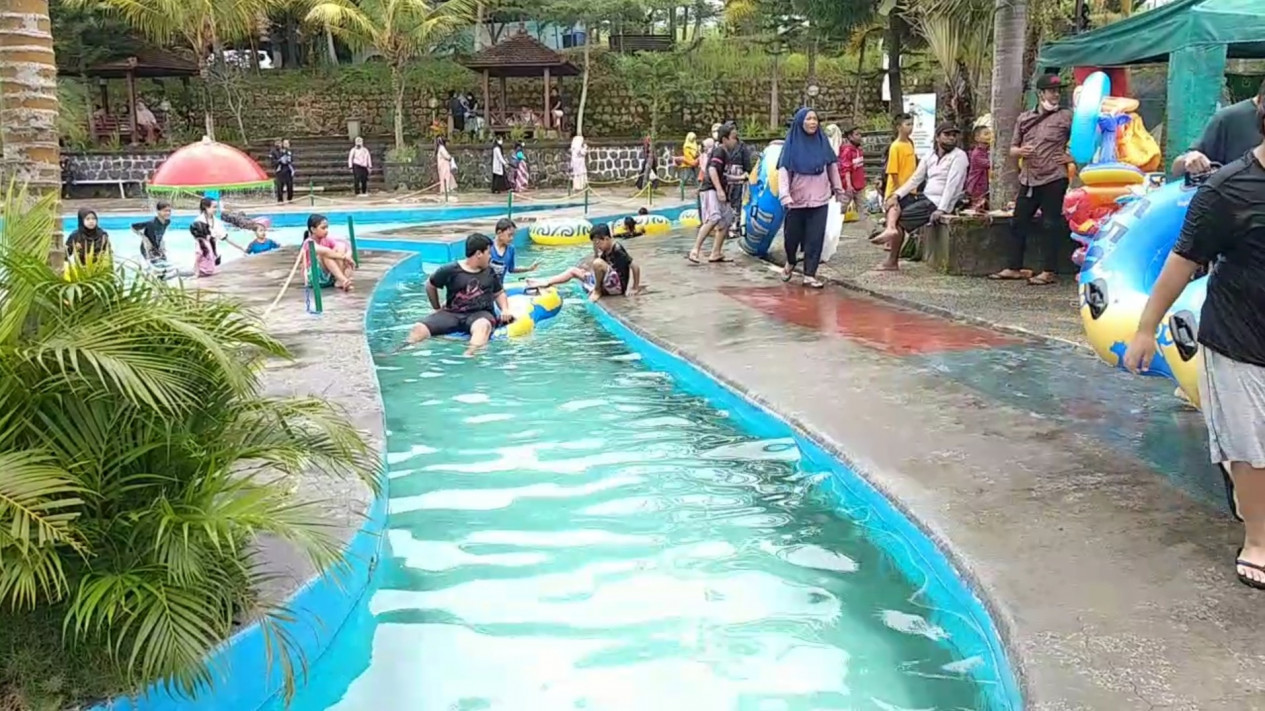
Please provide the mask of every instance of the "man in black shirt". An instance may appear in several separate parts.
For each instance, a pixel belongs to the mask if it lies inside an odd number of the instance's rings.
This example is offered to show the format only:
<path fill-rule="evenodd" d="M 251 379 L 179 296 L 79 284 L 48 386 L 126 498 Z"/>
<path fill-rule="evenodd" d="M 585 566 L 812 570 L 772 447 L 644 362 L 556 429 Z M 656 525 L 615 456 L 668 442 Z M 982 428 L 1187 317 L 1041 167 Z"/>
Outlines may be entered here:
<path fill-rule="evenodd" d="M 1256 97 L 1232 104 L 1216 112 L 1205 127 L 1203 134 L 1187 153 L 1181 155 L 1174 161 L 1173 172 L 1179 175 L 1189 172 L 1196 175 L 1208 172 L 1213 163 L 1224 165 L 1236 160 L 1255 147 L 1263 139 L 1256 118 L 1258 107 L 1265 103 L 1265 80 L 1258 89 Z"/>
<path fill-rule="evenodd" d="M 490 267 L 492 240 L 485 235 L 475 233 L 467 237 L 465 249 L 466 258 L 439 268 L 427 280 L 426 293 L 434 312 L 413 327 L 407 339 L 406 346 L 415 344 L 433 336 L 456 334 L 469 334 L 471 343 L 465 354 L 472 355 L 487 343 L 496 325 L 513 322 L 513 317 L 508 311 L 508 301 L 500 279 Z M 440 306 L 439 289 L 446 290 L 444 305 Z M 499 310 L 499 318 L 494 310 Z"/>
<path fill-rule="evenodd" d="M 1235 564 L 1239 580 L 1252 588 L 1265 589 L 1265 142 L 1258 138 L 1257 147 L 1219 170 L 1200 187 L 1190 203 L 1180 237 L 1155 284 L 1123 362 L 1134 373 L 1148 366 L 1156 350 L 1156 332 L 1162 319 L 1202 265 L 1212 264 L 1200 319 L 1198 337 L 1203 370 L 1199 385 L 1201 405 L 1208 428 L 1212 461 L 1229 467 L 1239 514 L 1244 521 L 1245 539 Z M 1265 134 L 1265 104 L 1256 108 L 1256 129 Z"/>

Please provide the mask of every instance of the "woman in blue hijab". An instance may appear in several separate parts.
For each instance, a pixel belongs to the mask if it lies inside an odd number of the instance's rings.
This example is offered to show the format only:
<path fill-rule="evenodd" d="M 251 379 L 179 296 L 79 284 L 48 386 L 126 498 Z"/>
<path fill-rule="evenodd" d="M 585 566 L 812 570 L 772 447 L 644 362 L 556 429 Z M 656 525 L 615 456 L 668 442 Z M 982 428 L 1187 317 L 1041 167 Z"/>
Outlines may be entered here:
<path fill-rule="evenodd" d="M 785 209 L 784 240 L 787 262 L 783 271 L 783 281 L 791 280 L 801 247 L 804 253 L 803 284 L 811 288 L 821 288 L 825 285 L 816 277 L 824 242 L 830 199 L 842 196 L 842 186 L 837 164 L 837 157 L 820 127 L 817 114 L 807 107 L 800 109 L 793 118 L 778 160 L 778 190 L 780 202 Z"/>

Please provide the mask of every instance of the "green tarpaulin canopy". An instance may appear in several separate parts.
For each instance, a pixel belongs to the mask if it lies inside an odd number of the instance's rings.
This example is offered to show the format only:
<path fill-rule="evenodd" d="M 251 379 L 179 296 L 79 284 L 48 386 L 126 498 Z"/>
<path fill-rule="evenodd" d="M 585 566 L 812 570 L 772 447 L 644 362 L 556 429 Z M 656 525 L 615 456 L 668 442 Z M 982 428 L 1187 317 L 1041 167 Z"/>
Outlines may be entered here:
<path fill-rule="evenodd" d="M 1176 0 L 1157 9 L 1142 12 L 1097 30 L 1048 44 L 1041 48 L 1037 61 L 1038 67 L 1117 66 L 1167 61 L 1169 65 L 1166 155 L 1170 158 L 1183 151 L 1199 136 L 1206 121 L 1214 111 L 1224 83 L 1226 58 L 1265 58 L 1265 0 Z"/>

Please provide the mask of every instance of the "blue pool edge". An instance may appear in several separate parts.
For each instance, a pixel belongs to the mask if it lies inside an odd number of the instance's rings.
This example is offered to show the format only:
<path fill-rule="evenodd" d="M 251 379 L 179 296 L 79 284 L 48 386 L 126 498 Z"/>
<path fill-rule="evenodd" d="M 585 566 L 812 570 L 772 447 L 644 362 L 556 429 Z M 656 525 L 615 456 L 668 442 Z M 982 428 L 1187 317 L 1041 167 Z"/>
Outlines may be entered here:
<path fill-rule="evenodd" d="M 970 567 L 941 536 L 925 528 L 916 514 L 885 493 L 843 449 L 793 417 L 787 416 L 740 385 L 700 364 L 679 349 L 598 304 L 584 303 L 603 328 L 624 342 L 649 367 L 666 373 L 687 391 L 697 394 L 748 423 L 770 422 L 790 430 L 805 460 L 831 473 L 832 485 L 846 487 L 848 496 L 859 501 L 876 514 L 885 533 L 908 543 L 911 550 L 904 550 L 878 542 L 908 580 L 928 577 L 928 598 L 965 617 L 969 627 L 985 638 L 988 650 L 957 650 L 964 654 L 968 651 L 986 651 L 998 682 L 983 679 L 979 685 L 988 702 L 988 711 L 1019 711 L 1028 697 L 1021 653 L 1012 642 L 1011 626 L 1004 610 L 986 594 Z"/>

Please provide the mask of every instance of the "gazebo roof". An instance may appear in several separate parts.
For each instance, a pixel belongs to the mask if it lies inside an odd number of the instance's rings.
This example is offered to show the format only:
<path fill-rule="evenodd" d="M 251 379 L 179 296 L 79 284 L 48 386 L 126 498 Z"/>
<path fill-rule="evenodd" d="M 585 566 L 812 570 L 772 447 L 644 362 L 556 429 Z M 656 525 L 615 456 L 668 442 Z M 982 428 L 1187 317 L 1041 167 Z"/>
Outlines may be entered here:
<path fill-rule="evenodd" d="M 504 40 L 484 49 L 463 61 L 463 65 L 472 70 L 479 71 L 487 71 L 490 76 L 499 77 L 532 77 L 541 75 L 545 69 L 549 69 L 552 76 L 571 76 L 579 74 L 579 70 L 564 57 L 524 32 L 521 31 Z"/>
<path fill-rule="evenodd" d="M 88 77 L 115 78 L 124 78 L 130 74 L 140 78 L 188 77 L 200 75 L 199 69 L 196 63 L 176 54 L 161 50 L 151 49 L 141 49 L 132 56 L 96 64 L 83 70 L 82 75 Z M 62 68 L 58 71 L 63 74 L 76 75 L 81 74 L 78 69 Z"/>

